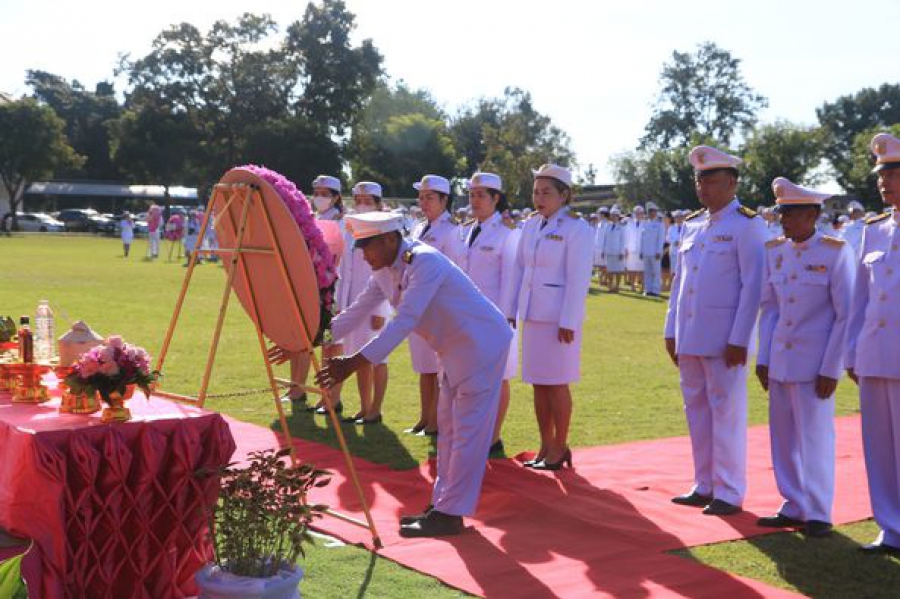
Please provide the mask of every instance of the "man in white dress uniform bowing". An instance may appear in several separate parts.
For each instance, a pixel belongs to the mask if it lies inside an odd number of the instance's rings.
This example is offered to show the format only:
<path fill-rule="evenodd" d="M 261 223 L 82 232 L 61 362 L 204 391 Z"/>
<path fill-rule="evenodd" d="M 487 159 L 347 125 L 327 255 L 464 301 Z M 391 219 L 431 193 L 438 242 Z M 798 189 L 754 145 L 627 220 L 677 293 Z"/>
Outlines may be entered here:
<path fill-rule="evenodd" d="M 758 525 L 766 527 L 802 527 L 807 537 L 822 537 L 831 534 L 835 471 L 834 393 L 843 370 L 843 360 L 853 278 L 852 251 L 847 243 L 816 230 L 816 223 L 824 201 L 830 195 L 803 188 L 779 176 L 772 184 L 786 237 L 767 241 L 759 332 L 759 350 L 756 373 L 761 384 L 769 394 L 769 415 L 772 455 L 777 485 L 784 501 L 774 516 L 759 518 Z"/>
<path fill-rule="evenodd" d="M 673 498 L 674 503 L 705 508 L 703 513 L 709 515 L 728 515 L 740 512 L 746 490 L 747 364 L 748 348 L 759 309 L 764 255 L 765 225 L 755 212 L 741 205 L 736 196 L 741 159 L 711 147 L 699 146 L 690 151 L 689 160 L 695 171 L 695 185 L 700 203 L 706 207 L 686 217 L 678 254 L 677 276 L 673 283 L 665 325 L 665 346 L 672 360 L 679 368 L 686 415 L 690 431 L 694 464 L 694 486 L 688 494 Z"/>
<path fill-rule="evenodd" d="M 404 240 L 400 232 L 401 217 L 389 213 L 376 212 L 348 216 L 346 222 L 374 272 L 365 289 L 352 304 L 332 321 L 333 336 L 340 338 L 362 325 L 377 305 L 387 299 L 396 310 L 396 315 L 379 333 L 354 355 L 329 359 L 315 380 L 330 389 L 363 365 L 378 363 L 414 330 L 440 358 L 442 369 L 438 421 L 441 433 L 438 439 L 437 475 L 432 496 L 432 504 L 424 513 L 401 520 L 401 535 L 408 537 L 454 535 L 463 531 L 463 518 L 476 510 L 499 401 L 500 393 L 512 332 L 505 316 L 482 294 L 459 268 L 439 251 L 421 242 Z"/>
<path fill-rule="evenodd" d="M 882 132 L 873 138 L 870 148 L 877 158 L 876 171 L 881 199 L 892 208 L 886 213 L 868 219 L 862 240 L 849 325 L 846 364 L 849 376 L 859 384 L 863 443 L 869 489 L 874 517 L 881 530 L 877 540 L 861 548 L 866 554 L 900 554 L 900 139 Z"/>

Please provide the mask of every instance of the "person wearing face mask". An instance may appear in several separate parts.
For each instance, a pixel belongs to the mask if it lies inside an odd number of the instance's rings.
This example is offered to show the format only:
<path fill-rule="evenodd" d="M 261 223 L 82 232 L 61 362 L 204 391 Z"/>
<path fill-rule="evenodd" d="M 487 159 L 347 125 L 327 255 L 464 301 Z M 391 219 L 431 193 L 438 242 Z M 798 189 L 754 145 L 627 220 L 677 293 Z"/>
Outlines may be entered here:
<path fill-rule="evenodd" d="M 581 342 L 586 300 L 592 274 L 593 232 L 589 224 L 569 208 L 572 197 L 570 171 L 556 164 L 546 164 L 534 172 L 533 202 L 536 210 L 525 224 L 517 252 L 517 260 L 521 281 L 518 295 L 517 310 L 522 338 L 522 380 L 533 385 L 535 411 L 541 438 L 541 446 L 534 459 L 524 463 L 529 467 L 546 470 L 559 470 L 565 463 L 572 466 L 572 456 L 567 441 L 572 409 L 572 400 L 569 385 L 580 378 Z"/>
<path fill-rule="evenodd" d="M 508 201 L 502 190 L 502 179 L 494 173 L 477 172 L 468 181 L 469 201 L 473 219 L 461 227 L 462 258 L 459 265 L 481 291 L 506 317 L 513 329 L 513 334 L 502 383 L 499 407 L 489 454 L 503 453 L 503 445 L 500 434 L 510 400 L 510 379 L 515 376 L 518 368 L 517 338 L 515 334 L 516 314 L 516 292 L 518 288 L 520 274 L 516 264 L 516 253 L 520 232 L 512 223 L 503 218 L 508 209 Z"/>
<path fill-rule="evenodd" d="M 459 223 L 451 215 L 453 201 L 450 184 L 446 178 L 428 173 L 421 181 L 413 184 L 418 193 L 418 205 L 425 218 L 414 227 L 410 236 L 412 240 L 419 241 L 431 246 L 441 252 L 455 263 L 460 263 Z M 438 433 L 437 426 L 438 377 L 440 365 L 437 355 L 419 335 L 412 333 L 409 338 L 409 344 L 413 369 L 419 375 L 421 410 L 420 417 L 417 423 L 405 431 L 412 434 L 434 436 Z"/>
<path fill-rule="evenodd" d="M 315 212 L 315 219 L 341 221 L 343 214 L 343 205 L 341 197 L 341 183 L 338 178 L 326 175 L 318 175 L 312 183 L 313 193 L 311 202 Z M 323 399 L 313 405 L 306 405 L 307 395 L 297 386 L 291 386 L 287 394 L 281 398 L 283 402 L 291 401 L 293 411 L 305 410 L 322 415 L 327 413 Z M 290 365 L 291 381 L 299 385 L 305 386 L 309 371 L 310 359 L 308 353 L 290 354 Z M 343 409 L 339 392 L 332 396 L 334 402 L 334 408 L 337 413 L 341 413 Z M 333 346 L 323 346 L 323 357 L 329 357 L 335 355 Z"/>
<path fill-rule="evenodd" d="M 354 239 L 350 229 L 344 228 L 344 252 L 339 264 L 336 292 L 336 309 L 339 313 L 348 308 L 365 288 L 372 274 L 372 269 L 364 258 L 362 249 L 354 246 Z M 363 426 L 382 422 L 382 407 L 388 382 L 387 355 L 376 364 L 367 364 L 356 371 L 357 384 L 360 398 L 360 410 L 354 415 L 343 420 Z M 382 330 L 391 314 L 390 304 L 385 300 L 374 307 L 368 319 L 344 336 L 333 348 L 333 355 L 353 355 Z M 374 182 L 359 182 L 352 189 L 354 214 L 363 214 L 382 210 L 382 186 Z M 335 394 L 340 394 L 341 384 L 335 386 Z"/>

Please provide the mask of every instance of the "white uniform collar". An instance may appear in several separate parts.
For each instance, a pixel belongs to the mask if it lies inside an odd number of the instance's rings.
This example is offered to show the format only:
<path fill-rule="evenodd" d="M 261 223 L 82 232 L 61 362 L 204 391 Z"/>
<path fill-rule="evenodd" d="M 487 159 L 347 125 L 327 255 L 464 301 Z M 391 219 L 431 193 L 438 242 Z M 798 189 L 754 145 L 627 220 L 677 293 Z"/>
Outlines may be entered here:
<path fill-rule="evenodd" d="M 495 211 L 491 216 L 482 223 L 480 223 L 476 220 L 473 226 L 477 226 L 481 225 L 482 229 L 486 227 L 495 223 L 502 218 L 500 212 Z"/>
<path fill-rule="evenodd" d="M 438 218 L 433 221 L 426 221 L 428 222 L 433 226 L 438 223 L 451 219 L 451 214 L 445 210 Z"/>
<path fill-rule="evenodd" d="M 824 234 L 817 228 L 811 237 L 806 240 L 802 242 L 798 243 L 791 241 L 791 244 L 794 249 L 801 250 L 805 250 L 813 246 Z"/>
<path fill-rule="evenodd" d="M 401 270 L 405 263 L 403 259 L 404 255 L 407 251 L 411 250 L 413 246 L 418 244 L 420 242 L 411 241 L 405 238 L 403 238 L 396 257 L 394 261 L 389 268 L 394 271 Z"/>
<path fill-rule="evenodd" d="M 716 213 L 713 213 L 707 210 L 708 217 L 710 222 L 715 222 L 736 211 L 740 206 L 740 201 L 736 196 L 729 203 Z"/>
<path fill-rule="evenodd" d="M 543 220 L 546 220 L 548 224 L 555 220 L 560 219 L 568 214 L 569 206 L 564 203 L 553 215 Z"/>
<path fill-rule="evenodd" d="M 900 212 L 897 208 L 893 208 L 891 209 L 892 213 L 892 216 L 893 220 L 896 225 L 900 225 Z"/>

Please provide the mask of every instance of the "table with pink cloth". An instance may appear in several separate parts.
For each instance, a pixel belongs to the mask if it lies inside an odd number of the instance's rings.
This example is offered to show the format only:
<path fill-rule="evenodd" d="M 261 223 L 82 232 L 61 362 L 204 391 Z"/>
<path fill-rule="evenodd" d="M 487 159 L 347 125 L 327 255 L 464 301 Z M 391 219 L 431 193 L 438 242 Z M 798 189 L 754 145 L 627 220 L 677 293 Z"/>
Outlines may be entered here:
<path fill-rule="evenodd" d="M 134 418 L 127 423 L 103 424 L 99 413 L 89 416 L 58 413 L 59 398 L 40 405 L 13 404 L 9 395 L 0 394 L 0 526 L 15 535 L 31 539 L 35 542 L 22 567 L 32 597 L 58 598 L 188 597 L 197 593 L 192 575 L 212 556 L 207 533 L 207 508 L 215 503 L 219 487 L 216 478 L 197 476 L 198 471 L 227 464 L 236 447 L 227 422 L 218 414 L 155 397 L 150 402 L 138 392 L 129 403 Z"/>

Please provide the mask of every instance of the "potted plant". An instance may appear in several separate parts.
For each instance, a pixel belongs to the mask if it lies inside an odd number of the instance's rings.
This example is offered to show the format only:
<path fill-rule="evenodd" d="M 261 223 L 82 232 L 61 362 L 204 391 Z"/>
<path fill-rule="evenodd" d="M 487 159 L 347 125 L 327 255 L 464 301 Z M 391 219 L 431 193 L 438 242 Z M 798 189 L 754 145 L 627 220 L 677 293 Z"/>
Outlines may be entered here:
<path fill-rule="evenodd" d="M 312 541 L 309 531 L 310 524 L 326 510 L 328 506 L 308 503 L 308 494 L 311 489 L 329 484 L 328 473 L 306 464 L 295 466 L 285 463 L 290 450 L 251 452 L 248 467 L 236 468 L 231 464 L 214 472 L 206 471 L 200 475 L 218 474 L 220 481 L 220 492 L 217 504 L 209 515 L 209 529 L 214 552 L 214 562 L 203 567 L 195 577 L 202 599 L 233 599 L 249 597 L 264 599 L 291 599 L 300 597 L 299 584 L 303 576 L 302 567 L 296 562 L 305 555 L 303 544 Z"/>
<path fill-rule="evenodd" d="M 150 356 L 143 348 L 126 343 L 120 336 L 110 336 L 100 344 L 81 354 L 64 381 L 71 394 L 91 397 L 98 396 L 108 406 L 103 413 L 103 421 L 125 421 L 130 419 L 130 411 L 124 407 L 124 402 L 131 398 L 135 387 L 139 388 L 150 398 L 150 386 L 159 378 L 159 372 L 150 370 Z"/>

